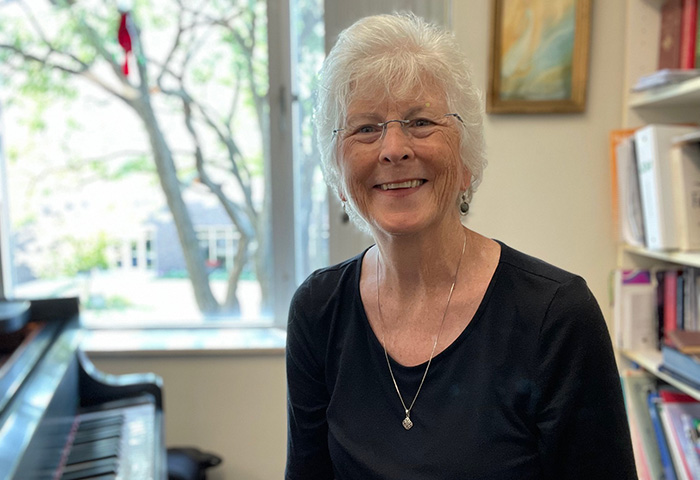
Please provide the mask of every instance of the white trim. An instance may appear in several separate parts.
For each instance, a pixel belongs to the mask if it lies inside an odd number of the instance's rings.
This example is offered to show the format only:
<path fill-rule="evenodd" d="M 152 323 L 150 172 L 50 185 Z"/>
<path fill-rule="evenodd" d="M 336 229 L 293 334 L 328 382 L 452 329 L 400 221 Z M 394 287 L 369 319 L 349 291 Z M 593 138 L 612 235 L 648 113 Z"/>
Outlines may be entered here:
<path fill-rule="evenodd" d="M 289 21 L 290 15 L 289 0 L 268 0 L 268 11 L 269 76 L 270 80 L 269 97 L 270 119 L 270 165 L 268 165 L 269 198 L 271 203 L 270 218 L 275 230 L 272 238 L 273 278 L 273 317 L 275 325 L 286 325 L 289 302 L 296 288 L 295 260 L 296 242 L 294 214 L 294 184 L 292 119 L 290 29 Z"/>

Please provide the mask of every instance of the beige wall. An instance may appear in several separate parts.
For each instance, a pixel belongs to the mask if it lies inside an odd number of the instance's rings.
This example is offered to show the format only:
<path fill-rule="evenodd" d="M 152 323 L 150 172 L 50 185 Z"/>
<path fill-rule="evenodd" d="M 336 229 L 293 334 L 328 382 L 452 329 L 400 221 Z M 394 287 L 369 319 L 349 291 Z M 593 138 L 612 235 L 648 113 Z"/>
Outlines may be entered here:
<path fill-rule="evenodd" d="M 484 121 L 490 162 L 481 188 L 475 197 L 468 225 L 479 232 L 583 275 L 607 314 L 607 276 L 615 261 L 615 248 L 610 210 L 610 183 L 607 134 L 621 124 L 625 14 L 625 1 L 593 2 L 592 43 L 587 109 L 583 114 L 559 115 L 490 115 Z M 109 372 L 154 371 L 164 377 L 168 444 L 190 443 L 219 452 L 224 458 L 224 464 L 212 472 L 211 479 L 270 480 L 282 478 L 285 454 L 284 359 L 280 356 L 189 356 L 173 358 L 98 358 L 97 367 Z M 491 0 L 453 0 L 453 28 L 473 63 L 476 83 L 484 89 L 487 81 L 488 41 Z"/>
<path fill-rule="evenodd" d="M 610 209 L 611 202 L 608 148 L 608 131 L 621 126 L 625 13 L 625 1 L 594 2 L 592 14 L 591 45 L 587 107 L 584 114 L 528 115 L 486 115 L 485 132 L 489 162 L 482 185 L 474 198 L 468 225 L 486 235 L 501 240 L 514 247 L 582 275 L 587 281 L 606 312 L 607 308 L 607 275 L 615 261 L 615 247 Z M 477 85 L 485 90 L 487 79 L 490 1 L 472 0 L 454 0 L 453 7 L 455 32 L 472 61 Z"/>
<path fill-rule="evenodd" d="M 218 454 L 223 458 L 223 463 L 209 472 L 208 479 L 213 480 L 277 480 L 283 477 L 286 448 L 286 391 L 283 352 L 272 354 L 203 355 L 193 354 L 174 356 L 169 355 L 119 356 L 90 355 L 95 365 L 101 371 L 116 374 L 152 371 L 163 377 L 166 446 L 196 446 L 203 450 Z"/>

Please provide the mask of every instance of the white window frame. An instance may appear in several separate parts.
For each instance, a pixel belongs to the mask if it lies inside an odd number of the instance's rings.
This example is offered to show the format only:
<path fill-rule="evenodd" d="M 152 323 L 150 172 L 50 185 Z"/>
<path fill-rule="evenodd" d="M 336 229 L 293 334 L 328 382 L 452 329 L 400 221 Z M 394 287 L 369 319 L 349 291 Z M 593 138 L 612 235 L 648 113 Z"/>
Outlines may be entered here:
<path fill-rule="evenodd" d="M 270 164 L 266 166 L 268 172 L 266 193 L 272 230 L 271 246 L 273 259 L 272 314 L 272 327 L 286 327 L 289 303 L 298 283 L 297 266 L 295 260 L 297 237 L 294 216 L 295 194 L 295 184 L 293 158 L 294 145 L 292 108 L 293 103 L 291 63 L 292 53 L 290 0 L 267 0 L 270 92 L 269 96 L 270 126 Z M 0 300 L 12 295 L 13 285 L 10 264 L 12 255 L 10 238 L 9 209 L 7 203 L 7 174 L 3 148 L 2 109 L 0 104 Z"/>

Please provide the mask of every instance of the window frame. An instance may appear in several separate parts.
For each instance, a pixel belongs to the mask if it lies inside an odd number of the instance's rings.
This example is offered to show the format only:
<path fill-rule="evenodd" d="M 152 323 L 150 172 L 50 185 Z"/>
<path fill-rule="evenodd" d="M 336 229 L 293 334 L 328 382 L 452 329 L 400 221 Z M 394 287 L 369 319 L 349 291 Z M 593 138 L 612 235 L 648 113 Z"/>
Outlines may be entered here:
<path fill-rule="evenodd" d="M 294 43 L 291 38 L 291 0 L 267 0 L 269 101 L 270 155 L 266 169 L 268 173 L 266 180 L 266 208 L 270 217 L 272 266 L 272 322 L 263 317 L 253 326 L 260 327 L 286 328 L 289 304 L 292 296 L 298 285 L 300 266 L 296 264 L 297 229 L 295 223 L 295 200 L 300 193 L 295 187 L 298 183 L 294 173 L 294 134 L 295 130 L 293 110 L 296 99 L 292 89 L 292 57 Z M 13 297 L 14 285 L 11 266 L 13 253 L 9 215 L 6 160 L 4 150 L 3 110 L 0 103 L 0 300 Z M 188 327 L 194 328 L 214 326 L 219 327 L 236 327 L 235 322 L 204 322 L 194 319 Z M 160 325 L 150 322 L 139 328 L 168 328 L 168 324 Z M 251 327 L 250 323 L 246 322 L 245 327 Z"/>

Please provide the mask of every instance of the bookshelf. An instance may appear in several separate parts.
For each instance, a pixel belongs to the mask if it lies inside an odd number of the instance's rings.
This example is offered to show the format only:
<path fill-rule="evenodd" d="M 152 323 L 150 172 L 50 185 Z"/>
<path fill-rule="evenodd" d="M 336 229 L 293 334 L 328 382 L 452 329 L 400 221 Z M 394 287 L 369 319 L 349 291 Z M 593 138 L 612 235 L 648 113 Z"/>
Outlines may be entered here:
<path fill-rule="evenodd" d="M 696 106 L 700 105 L 700 76 L 677 84 L 655 88 L 647 91 L 633 93 L 630 97 L 629 107 L 637 109 L 686 107 L 690 105 Z"/>
<path fill-rule="evenodd" d="M 699 400 L 700 400 L 700 391 L 699 391 L 663 372 L 659 371 L 659 366 L 661 363 L 661 352 L 654 350 L 641 350 L 637 351 L 621 351 L 622 355 L 629 361 L 633 362 L 641 367 L 648 372 L 660 379 Z"/>
<path fill-rule="evenodd" d="M 691 123 L 700 124 L 700 77 L 696 77 L 684 82 L 655 88 L 640 92 L 633 92 L 632 88 L 640 77 L 654 72 L 658 64 L 658 42 L 661 20 L 661 8 L 664 0 L 627 0 L 625 44 L 625 84 L 623 88 L 623 128 L 639 127 L 651 123 Z M 655 251 L 637 247 L 622 246 L 618 252 L 618 267 L 649 268 L 655 266 L 672 265 L 700 267 L 700 252 L 677 252 Z M 636 364 L 652 375 L 700 400 L 700 391 L 660 371 L 659 367 L 662 362 L 661 352 L 654 350 L 635 351 L 623 350 L 618 352 L 624 362 Z"/>

